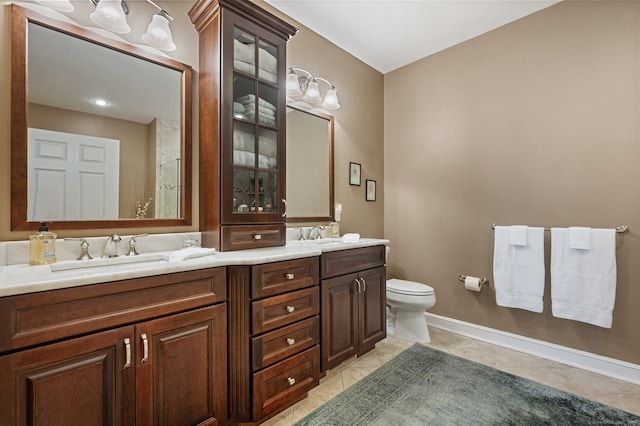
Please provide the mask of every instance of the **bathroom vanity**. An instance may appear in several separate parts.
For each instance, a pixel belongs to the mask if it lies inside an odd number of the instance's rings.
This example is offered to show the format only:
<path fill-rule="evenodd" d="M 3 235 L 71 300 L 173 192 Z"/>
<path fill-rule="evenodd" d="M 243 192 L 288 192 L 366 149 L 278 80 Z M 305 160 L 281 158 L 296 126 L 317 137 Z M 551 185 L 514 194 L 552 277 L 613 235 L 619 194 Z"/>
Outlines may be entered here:
<path fill-rule="evenodd" d="M 302 399 L 325 372 L 347 358 L 368 351 L 385 336 L 385 240 L 363 239 L 356 243 L 316 241 L 294 241 L 282 247 L 220 252 L 215 255 L 182 261 L 154 261 L 109 269 L 61 269 L 48 275 L 42 271 L 50 266 L 30 267 L 22 264 L 0 267 L 0 395 L 15 395 L 0 398 L 0 409 L 7 424 L 45 424 L 76 425 L 99 424 L 142 425 L 167 424 L 259 424 Z M 84 261 L 64 260 L 57 265 L 74 265 Z M 345 338 L 349 343 L 347 348 L 339 344 Z"/>

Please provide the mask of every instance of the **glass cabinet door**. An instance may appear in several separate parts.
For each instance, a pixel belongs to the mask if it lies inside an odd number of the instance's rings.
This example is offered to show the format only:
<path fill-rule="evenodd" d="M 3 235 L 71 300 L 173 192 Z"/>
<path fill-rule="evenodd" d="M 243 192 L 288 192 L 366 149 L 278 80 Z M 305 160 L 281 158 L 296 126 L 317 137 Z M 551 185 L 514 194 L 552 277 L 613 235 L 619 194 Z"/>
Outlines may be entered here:
<path fill-rule="evenodd" d="M 283 204 L 280 199 L 279 177 L 281 157 L 279 103 L 279 81 L 278 47 L 248 30 L 234 26 L 233 33 L 233 86 L 232 167 L 233 193 L 232 218 L 233 222 L 259 222 L 270 214 L 272 222 L 276 214 L 281 214 Z"/>

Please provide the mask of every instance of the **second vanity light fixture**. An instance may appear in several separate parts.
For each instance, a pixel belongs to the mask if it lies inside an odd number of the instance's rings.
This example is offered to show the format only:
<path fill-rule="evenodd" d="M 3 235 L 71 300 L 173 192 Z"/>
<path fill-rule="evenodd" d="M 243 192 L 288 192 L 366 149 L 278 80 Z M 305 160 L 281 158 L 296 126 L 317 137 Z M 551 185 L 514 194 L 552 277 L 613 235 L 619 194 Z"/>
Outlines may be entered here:
<path fill-rule="evenodd" d="M 310 104 L 320 104 L 319 106 L 327 110 L 335 110 L 341 108 L 337 96 L 337 91 L 334 85 L 326 79 L 321 77 L 315 77 L 306 70 L 300 68 L 290 67 L 286 81 L 287 95 L 294 98 L 302 96 L 302 100 Z M 320 90 L 319 81 L 328 84 L 329 88 L 323 97 Z"/>
<path fill-rule="evenodd" d="M 132 31 L 125 18 L 129 11 L 125 2 L 121 0 L 90 0 L 96 7 L 96 11 L 90 14 L 90 19 L 96 24 L 115 33 L 126 34 Z M 172 51 L 176 49 L 169 26 L 169 20 L 174 20 L 169 14 L 152 0 L 145 0 L 150 3 L 160 11 L 153 15 L 151 23 L 148 25 L 146 33 L 142 35 L 142 40 L 147 44 L 158 49 L 166 51 Z"/>

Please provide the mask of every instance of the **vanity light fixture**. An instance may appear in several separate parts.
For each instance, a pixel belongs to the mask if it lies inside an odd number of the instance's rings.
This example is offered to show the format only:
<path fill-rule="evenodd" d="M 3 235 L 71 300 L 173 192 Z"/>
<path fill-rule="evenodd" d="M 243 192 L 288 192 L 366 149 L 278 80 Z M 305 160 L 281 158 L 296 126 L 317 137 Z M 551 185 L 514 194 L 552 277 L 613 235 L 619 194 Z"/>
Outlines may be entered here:
<path fill-rule="evenodd" d="M 302 96 L 302 100 L 310 104 L 318 105 L 327 110 L 335 110 L 341 108 L 337 96 L 337 91 L 334 85 L 326 79 L 321 77 L 315 77 L 307 71 L 299 68 L 291 67 L 289 70 L 286 81 L 287 95 L 294 98 Z M 323 97 L 320 90 L 319 81 L 327 84 L 329 88 Z M 299 72 L 305 75 L 298 75 Z"/>
<path fill-rule="evenodd" d="M 122 0 L 90 0 L 96 7 L 96 11 L 90 14 L 90 19 L 96 24 L 113 32 L 123 34 L 129 33 L 131 30 L 126 20 L 129 10 L 127 4 Z M 158 13 L 154 14 L 150 23 L 147 28 L 146 33 L 141 36 L 142 40 L 147 44 L 158 49 L 166 51 L 172 51 L 176 49 L 169 26 L 169 20 L 173 20 L 170 14 L 152 0 L 145 0 L 158 9 Z"/>

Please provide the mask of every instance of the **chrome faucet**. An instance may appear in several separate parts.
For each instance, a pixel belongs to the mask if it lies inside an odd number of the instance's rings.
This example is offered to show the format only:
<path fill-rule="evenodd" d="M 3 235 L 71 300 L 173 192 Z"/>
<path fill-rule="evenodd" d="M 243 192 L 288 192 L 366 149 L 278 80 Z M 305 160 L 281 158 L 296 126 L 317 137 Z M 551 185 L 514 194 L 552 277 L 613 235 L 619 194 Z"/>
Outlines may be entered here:
<path fill-rule="evenodd" d="M 107 242 L 106 240 L 103 251 L 103 258 L 109 258 L 118 257 L 117 243 L 121 241 L 121 237 L 117 234 L 113 234 L 107 238 Z"/>
<path fill-rule="evenodd" d="M 322 232 L 325 228 L 324 226 L 320 225 L 316 226 L 314 226 L 310 229 L 309 234 L 309 239 L 322 239 Z M 314 230 L 315 232 L 315 238 L 314 235 Z"/>

